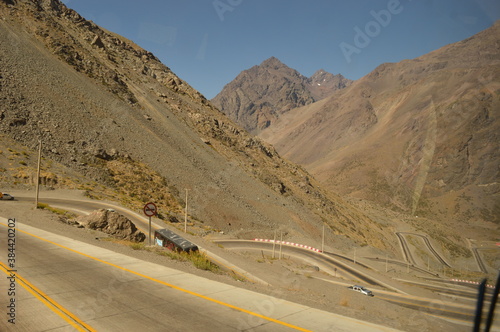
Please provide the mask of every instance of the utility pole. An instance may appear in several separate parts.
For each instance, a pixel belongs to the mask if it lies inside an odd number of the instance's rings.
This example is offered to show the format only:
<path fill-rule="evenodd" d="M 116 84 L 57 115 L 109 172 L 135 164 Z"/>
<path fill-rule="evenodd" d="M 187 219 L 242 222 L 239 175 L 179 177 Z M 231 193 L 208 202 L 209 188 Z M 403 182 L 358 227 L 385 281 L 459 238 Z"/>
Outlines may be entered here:
<path fill-rule="evenodd" d="M 148 239 L 148 245 L 151 246 L 151 216 L 149 216 L 148 230 L 149 234 Z"/>
<path fill-rule="evenodd" d="M 188 206 L 188 189 L 186 189 L 186 194 L 185 211 L 185 225 L 184 230 L 186 234 L 187 232 L 187 222 Z"/>
<path fill-rule="evenodd" d="M 325 225 L 323 222 L 322 237 L 322 243 L 321 252 L 324 253 L 324 246 L 325 230 Z"/>
<path fill-rule="evenodd" d="M 41 164 L 41 156 L 42 142 L 43 141 L 39 140 L 38 163 L 37 169 L 36 184 L 36 192 L 35 205 L 35 209 L 37 209 L 38 208 L 39 192 L 40 174 Z"/>
<path fill-rule="evenodd" d="M 282 255 L 282 241 L 283 243 L 282 238 L 282 232 L 279 234 L 281 234 L 280 247 L 279 258 L 281 261 Z"/>
<path fill-rule="evenodd" d="M 354 248 L 354 260 L 353 261 L 355 265 L 356 263 L 356 248 Z"/>
<path fill-rule="evenodd" d="M 276 229 L 274 232 L 273 248 L 273 254 L 272 258 L 274 259 L 275 257 L 275 253 L 276 237 Z"/>

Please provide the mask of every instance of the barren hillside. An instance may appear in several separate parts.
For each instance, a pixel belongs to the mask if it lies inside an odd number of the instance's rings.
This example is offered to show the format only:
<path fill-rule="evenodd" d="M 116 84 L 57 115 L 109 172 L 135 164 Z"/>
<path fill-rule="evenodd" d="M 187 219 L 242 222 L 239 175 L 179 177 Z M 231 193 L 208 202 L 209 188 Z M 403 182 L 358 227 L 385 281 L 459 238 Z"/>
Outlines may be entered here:
<path fill-rule="evenodd" d="M 445 47 L 415 59 L 392 64 L 382 64 L 371 73 L 347 88 L 324 100 L 289 112 L 259 136 L 274 145 L 282 155 L 306 167 L 320 182 L 333 191 L 376 202 L 383 206 L 440 221 L 454 229 L 481 232 L 482 236 L 489 237 L 498 230 L 500 211 L 499 159 L 500 103 L 500 24 L 498 21 L 494 26 L 468 39 Z"/>
<path fill-rule="evenodd" d="M 146 201 L 155 201 L 166 221 L 182 213 L 187 188 L 189 197 L 189 221 L 210 233 L 222 231 L 236 237 L 272 237 L 275 231 L 282 231 L 286 239 L 298 239 L 310 245 L 319 245 L 322 225 L 327 222 L 327 241 L 337 241 L 339 248 L 356 242 L 384 249 L 397 247 L 391 233 L 336 195 L 325 192 L 305 170 L 282 159 L 271 146 L 252 136 L 231 121 L 200 94 L 173 73 L 152 54 L 123 38 L 102 29 L 56 0 L 0 0 L 0 184 L 2 188 L 33 187 L 38 141 L 42 142 L 44 186 L 48 187 L 85 189 L 91 197 L 103 197 L 120 201 L 139 210 Z"/>

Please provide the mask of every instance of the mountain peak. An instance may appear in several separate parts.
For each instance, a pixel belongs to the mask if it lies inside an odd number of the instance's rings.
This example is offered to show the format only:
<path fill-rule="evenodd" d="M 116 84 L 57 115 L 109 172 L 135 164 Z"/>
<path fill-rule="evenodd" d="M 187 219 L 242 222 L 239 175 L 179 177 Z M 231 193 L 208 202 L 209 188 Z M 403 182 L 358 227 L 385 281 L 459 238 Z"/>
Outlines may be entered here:
<path fill-rule="evenodd" d="M 327 97 L 335 91 L 349 86 L 352 82 L 351 80 L 347 79 L 340 74 L 334 75 L 328 72 L 323 69 L 319 69 L 312 76 L 307 79 L 307 83 L 309 84 L 309 88 L 315 100 L 320 100 Z"/>
<path fill-rule="evenodd" d="M 316 71 L 311 77 L 311 78 L 315 76 L 319 76 L 322 75 L 327 74 L 329 73 L 324 70 L 324 69 L 320 69 Z"/>
<path fill-rule="evenodd" d="M 328 72 L 323 69 L 319 69 L 321 70 L 317 70 L 308 80 L 311 82 L 321 81 L 330 80 L 334 78 L 334 75 Z"/>
<path fill-rule="evenodd" d="M 260 65 L 262 67 L 266 67 L 273 68 L 277 69 L 281 67 L 288 67 L 278 59 L 275 57 L 273 56 L 263 61 Z"/>
<path fill-rule="evenodd" d="M 341 75 L 334 75 L 322 69 L 318 70 L 311 78 L 307 78 L 296 70 L 289 67 L 273 56 L 267 59 L 260 64 L 242 72 L 217 95 L 212 101 L 220 110 L 251 133 L 255 134 L 268 127 L 283 114 L 294 108 L 301 107 L 319 100 L 352 83 Z"/>

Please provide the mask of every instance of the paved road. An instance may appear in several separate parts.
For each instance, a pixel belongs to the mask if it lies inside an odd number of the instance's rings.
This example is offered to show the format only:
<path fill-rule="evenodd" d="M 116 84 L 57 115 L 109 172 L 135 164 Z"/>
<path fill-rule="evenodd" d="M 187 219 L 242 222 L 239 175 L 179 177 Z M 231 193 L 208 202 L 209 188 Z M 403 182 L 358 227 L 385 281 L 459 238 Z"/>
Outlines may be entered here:
<path fill-rule="evenodd" d="M 408 232 L 400 232 L 396 233 L 401 240 L 406 242 L 406 240 L 403 235 L 411 235 L 416 237 L 420 237 L 424 242 L 427 248 L 430 252 L 441 264 L 451 268 L 451 266 L 435 249 L 429 240 L 427 236 L 421 234 Z"/>
<path fill-rule="evenodd" d="M 481 248 L 477 248 L 473 247 L 475 248 L 471 248 L 471 250 L 473 254 L 479 268 L 481 272 L 486 273 L 487 275 L 488 271 L 482 259 L 480 253 L 479 255 L 479 250 L 481 250 Z"/>
<path fill-rule="evenodd" d="M 336 268 L 339 268 L 339 274 L 345 273 L 364 282 L 375 285 L 380 285 L 377 281 L 342 263 L 332 257 L 327 257 L 332 255 L 318 255 L 317 253 L 300 248 L 287 246 L 284 251 L 287 255 L 292 254 L 302 256 L 311 259 L 313 264 L 323 264 L 329 266 L 331 271 Z M 63 207 L 72 210 L 80 210 L 80 212 L 86 212 L 91 211 L 99 207 L 108 208 L 112 208 L 125 215 L 136 223 L 143 227 L 147 227 L 147 220 L 145 217 L 122 208 L 121 207 L 95 201 L 69 201 L 50 198 L 43 201 L 53 206 Z M 441 315 L 461 320 L 467 321 L 470 316 L 470 310 L 466 309 L 462 310 L 458 310 L 444 306 L 440 307 L 433 304 L 427 305 L 426 299 L 408 300 L 389 296 L 384 299 L 405 306 L 417 308 L 425 311 L 433 309 L 435 314 Z M 231 242 L 233 246 L 246 247 L 250 247 L 247 249 L 268 250 L 272 250 L 272 244 L 250 241 L 226 241 L 223 246 L 227 247 Z M 153 224 L 153 228 L 158 228 L 161 226 Z M 31 198 L 22 199 L 20 200 L 31 200 Z"/>
<path fill-rule="evenodd" d="M 250 329 L 257 331 L 289 331 L 293 330 L 308 331 L 393 331 L 392 329 L 318 310 L 270 296 L 257 293 L 187 274 L 183 272 L 146 262 L 41 230 L 17 222 L 16 227 L 15 267 L 16 271 L 15 296 L 15 325 L 9 324 L 5 314 L 0 316 L 0 331 L 41 331 L 52 330 L 65 331 L 69 330 L 90 331 L 129 331 L 202 330 L 230 331 Z M 7 220 L 0 217 L 0 261 L 4 267 L 0 267 L 0 272 L 9 276 L 6 245 L 7 231 Z M 10 296 L 0 296 L 0 308 L 7 312 Z M 3 276 L 0 280 L 0 290 L 8 289 L 10 280 Z"/>
<path fill-rule="evenodd" d="M 53 207 L 61 208 L 69 211 L 73 211 L 82 214 L 87 214 L 97 209 L 105 209 L 110 208 L 115 210 L 129 219 L 133 221 L 136 225 L 144 234 L 148 235 L 148 218 L 144 215 L 139 214 L 115 204 L 93 200 L 73 199 L 48 198 L 44 197 L 39 200 L 42 203 L 48 204 Z M 16 200 L 23 201 L 34 201 L 34 197 L 18 196 L 16 194 Z M 163 228 L 165 226 L 154 222 L 154 219 L 152 222 L 152 230 Z"/>
<path fill-rule="evenodd" d="M 362 273 L 357 270 L 342 263 L 328 255 L 320 254 L 310 250 L 294 246 L 283 245 L 282 248 L 283 254 L 290 255 L 308 260 L 311 263 L 316 265 L 323 264 L 322 269 L 333 275 L 334 275 L 336 269 L 341 270 L 337 273 L 343 273 L 348 275 L 352 278 L 371 285 L 392 287 Z M 215 242 L 220 244 L 229 249 L 252 250 L 264 250 L 272 252 L 273 248 L 273 244 L 269 242 L 259 242 L 248 240 L 215 240 Z M 279 245 L 276 245 L 276 255 L 278 255 Z"/>
<path fill-rule="evenodd" d="M 403 262 L 396 260 L 389 259 L 385 260 L 386 259 L 372 258 L 364 258 L 369 260 L 379 262 L 383 261 L 388 263 L 392 265 L 393 266 L 397 266 L 404 267 L 419 273 L 424 274 L 430 275 L 436 277 L 436 273 L 427 270 L 423 268 L 418 267 L 418 266 L 409 265 L 408 262 Z"/>
<path fill-rule="evenodd" d="M 416 265 L 416 263 L 412 255 L 406 240 L 402 234 L 403 233 L 398 232 L 394 233 L 396 234 L 399 240 L 403 254 L 404 257 L 407 262 L 412 265 Z"/>
<path fill-rule="evenodd" d="M 464 324 L 471 324 L 474 316 L 474 304 L 465 304 L 453 303 L 449 301 L 434 300 L 422 297 L 405 294 L 401 291 L 397 292 L 391 291 L 377 290 L 375 296 L 386 301 L 402 306 L 414 309 L 437 316 L 444 317 L 459 321 Z M 325 265 L 319 267 L 323 270 L 328 270 L 331 275 L 334 266 L 351 276 L 365 283 L 377 286 L 383 286 L 397 291 L 393 286 L 383 283 L 376 279 L 361 273 L 354 269 L 326 255 L 298 247 L 292 246 L 282 246 L 283 254 L 294 256 L 300 258 L 310 259 L 309 262 Z M 221 244 L 228 249 L 251 250 L 265 250 L 272 253 L 272 243 L 266 242 L 259 242 L 244 240 L 217 240 L 216 242 Z M 465 296 L 458 290 L 454 290 L 444 287 L 434 287 L 423 283 L 420 287 L 428 288 L 433 291 L 454 296 Z M 475 293 L 467 293 L 467 298 L 475 299 Z M 324 281 L 331 282 L 330 280 L 324 279 Z"/>
<path fill-rule="evenodd" d="M 145 215 L 137 213 L 118 205 L 112 203 L 93 200 L 77 199 L 64 199 L 47 197 L 43 197 L 39 201 L 51 206 L 78 213 L 79 214 L 87 214 L 97 209 L 112 209 L 131 220 L 136 226 L 141 231 L 148 236 L 149 226 L 149 220 Z M 212 252 L 208 251 L 197 243 L 200 251 L 206 254 L 209 259 L 223 270 L 229 271 L 250 282 L 268 285 L 268 283 L 244 270 Z M 152 238 L 155 229 L 168 228 L 165 224 L 156 223 L 152 217 L 151 227 L 152 231 Z M 34 198 L 26 196 L 16 195 L 16 200 L 30 202 L 34 202 Z M 187 236 L 174 229 L 170 229 L 182 236 Z M 148 243 L 147 238 L 144 242 Z M 193 242 L 197 241 L 189 239 Z"/>

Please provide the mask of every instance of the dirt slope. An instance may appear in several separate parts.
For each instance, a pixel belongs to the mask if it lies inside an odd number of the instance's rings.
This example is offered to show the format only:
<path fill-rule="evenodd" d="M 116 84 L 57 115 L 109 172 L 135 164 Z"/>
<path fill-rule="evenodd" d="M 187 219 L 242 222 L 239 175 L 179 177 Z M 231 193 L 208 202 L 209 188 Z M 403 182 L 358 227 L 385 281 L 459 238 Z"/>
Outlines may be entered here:
<path fill-rule="evenodd" d="M 376 202 L 381 205 L 411 214 L 451 223 L 456 227 L 497 229 L 500 215 L 498 173 L 500 120 L 500 22 L 494 26 L 466 40 L 447 46 L 416 59 L 381 65 L 368 75 L 327 99 L 289 112 L 259 136 L 274 145 L 281 154 L 304 166 L 331 190 Z"/>

